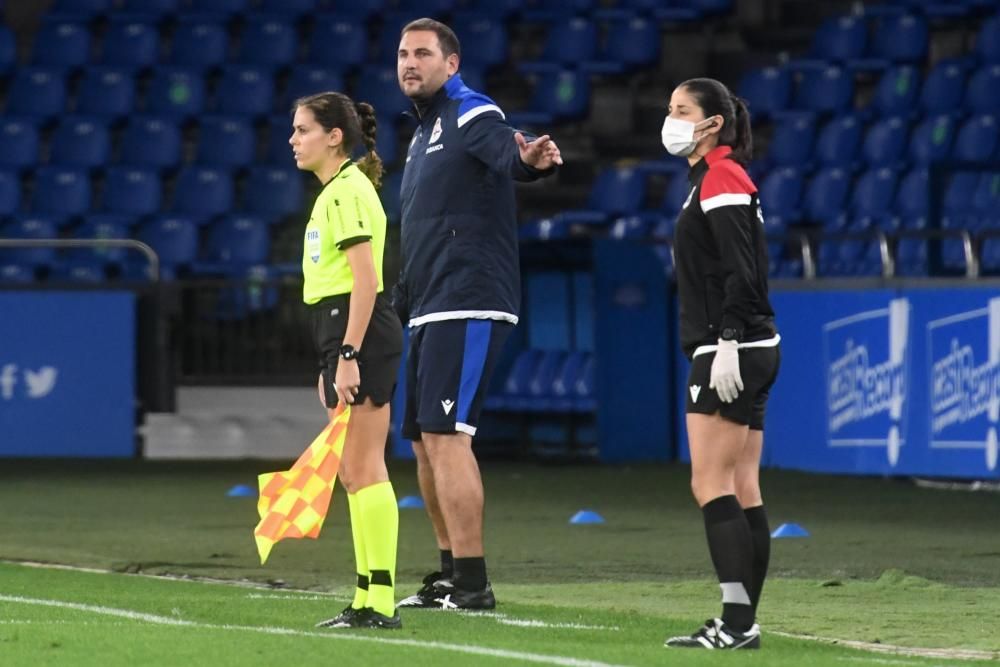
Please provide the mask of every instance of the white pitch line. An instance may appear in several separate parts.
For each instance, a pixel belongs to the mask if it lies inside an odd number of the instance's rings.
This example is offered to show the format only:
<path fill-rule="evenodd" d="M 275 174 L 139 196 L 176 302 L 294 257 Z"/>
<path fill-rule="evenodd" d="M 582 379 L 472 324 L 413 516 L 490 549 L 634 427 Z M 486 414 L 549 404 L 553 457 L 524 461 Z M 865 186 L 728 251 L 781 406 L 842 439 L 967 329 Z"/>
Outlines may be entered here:
<path fill-rule="evenodd" d="M 534 619 L 524 619 L 512 617 L 507 614 L 495 612 L 475 612 L 462 615 L 469 618 L 478 617 L 484 617 L 496 619 L 500 624 L 522 627 L 558 629 L 597 630 L 616 631 L 620 631 L 620 627 L 614 626 L 590 625 L 568 622 L 550 622 Z"/>
<path fill-rule="evenodd" d="M 776 631 L 766 633 L 789 638 L 832 644 L 871 652 L 909 656 L 915 657 L 972 660 L 992 660 L 1000 656 L 1000 651 L 988 651 L 969 649 L 921 648 L 869 642 L 822 637 Z"/>
<path fill-rule="evenodd" d="M 425 642 L 411 639 L 398 639 L 366 636 L 354 634 L 337 634 L 314 632 L 271 626 L 248 626 L 202 623 L 124 609 L 64 601 L 23 597 L 0 594 L 0 601 L 30 605 L 60 608 L 140 621 L 157 625 L 215 630 L 233 630 L 262 634 L 356 641 L 448 651 L 473 655 L 568 667 L 621 667 L 602 662 L 562 656 L 540 654 L 434 641 Z"/>

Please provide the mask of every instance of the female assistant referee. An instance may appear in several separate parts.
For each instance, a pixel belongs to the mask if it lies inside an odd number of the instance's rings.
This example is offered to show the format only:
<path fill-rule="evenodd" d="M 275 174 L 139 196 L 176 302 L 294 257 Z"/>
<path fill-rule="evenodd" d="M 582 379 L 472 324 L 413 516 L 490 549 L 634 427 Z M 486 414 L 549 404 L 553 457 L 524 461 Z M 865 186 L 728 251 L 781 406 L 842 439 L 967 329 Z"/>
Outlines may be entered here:
<path fill-rule="evenodd" d="M 754 619 L 769 561 L 770 535 L 759 485 L 765 406 L 779 367 L 779 340 L 768 295 L 768 256 L 757 189 L 744 168 L 753 150 L 749 114 L 743 102 L 715 79 L 699 78 L 686 81 L 673 91 L 662 131 L 662 143 L 671 154 L 688 158 L 691 190 L 677 221 L 674 244 L 680 311 L 680 335 L 683 351 L 692 363 L 687 384 L 686 418 L 692 466 L 692 491 L 703 513 L 710 555 L 722 589 L 723 615 L 709 620 L 692 635 L 666 639 L 665 646 L 716 649 L 760 648 L 760 630 Z"/>
<path fill-rule="evenodd" d="M 333 418 L 333 410 L 341 400 L 352 407 L 339 475 L 348 496 L 357 569 L 357 586 L 353 602 L 334 618 L 318 623 L 319 627 L 396 629 L 402 626 L 393 601 L 399 511 L 385 465 L 385 447 L 389 426 L 389 408 L 402 351 L 402 326 L 383 294 L 382 266 L 387 219 L 376 192 L 382 173 L 382 163 L 375 151 L 376 120 L 373 108 L 367 103 L 356 104 L 342 93 L 326 92 L 296 100 L 294 107 L 293 133 L 289 140 L 298 168 L 315 174 L 323 185 L 306 226 L 303 258 L 304 300 L 310 309 L 314 339 L 320 355 L 319 396 Z M 356 164 L 350 159 L 356 147 L 363 144 L 367 153 Z"/>

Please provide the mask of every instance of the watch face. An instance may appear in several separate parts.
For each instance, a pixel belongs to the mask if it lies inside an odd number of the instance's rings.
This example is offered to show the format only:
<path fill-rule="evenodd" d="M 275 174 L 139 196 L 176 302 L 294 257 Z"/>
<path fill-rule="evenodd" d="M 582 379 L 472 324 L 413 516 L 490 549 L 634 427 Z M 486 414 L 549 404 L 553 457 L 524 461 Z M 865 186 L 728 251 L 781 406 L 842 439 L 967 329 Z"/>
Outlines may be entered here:
<path fill-rule="evenodd" d="M 724 340 L 734 340 L 736 337 L 736 330 L 731 328 L 726 328 L 722 330 L 721 337 Z"/>

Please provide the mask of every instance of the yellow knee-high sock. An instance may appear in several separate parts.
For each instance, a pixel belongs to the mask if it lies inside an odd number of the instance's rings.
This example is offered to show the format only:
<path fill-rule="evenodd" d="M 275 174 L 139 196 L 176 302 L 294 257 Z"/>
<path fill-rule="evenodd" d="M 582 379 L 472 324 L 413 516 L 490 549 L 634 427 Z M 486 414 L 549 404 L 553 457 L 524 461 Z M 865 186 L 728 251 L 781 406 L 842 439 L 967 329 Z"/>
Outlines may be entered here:
<path fill-rule="evenodd" d="M 354 599 L 351 606 L 356 609 L 364 608 L 367 604 L 369 587 L 369 574 L 363 526 L 364 519 L 357 494 L 347 493 L 348 499 L 355 556 L 356 561 L 357 583 Z"/>
<path fill-rule="evenodd" d="M 369 572 L 369 583 L 367 606 L 386 616 L 393 616 L 395 612 L 394 593 L 398 530 L 398 508 L 392 484 L 387 481 L 363 488 L 356 493 L 363 520 L 364 541 Z"/>

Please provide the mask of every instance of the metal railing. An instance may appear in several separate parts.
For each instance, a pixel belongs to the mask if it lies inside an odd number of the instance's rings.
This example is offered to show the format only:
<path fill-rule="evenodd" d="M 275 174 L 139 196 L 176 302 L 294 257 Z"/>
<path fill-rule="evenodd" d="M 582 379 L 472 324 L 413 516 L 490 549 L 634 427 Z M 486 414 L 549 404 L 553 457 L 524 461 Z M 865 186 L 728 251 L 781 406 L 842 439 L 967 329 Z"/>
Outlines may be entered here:
<path fill-rule="evenodd" d="M 67 249 L 96 248 L 124 248 L 137 250 L 143 254 L 148 261 L 147 272 L 149 279 L 155 282 L 160 278 L 160 262 L 157 253 L 147 244 L 141 241 L 133 239 L 0 239 L 0 248 L 44 248 Z"/>

